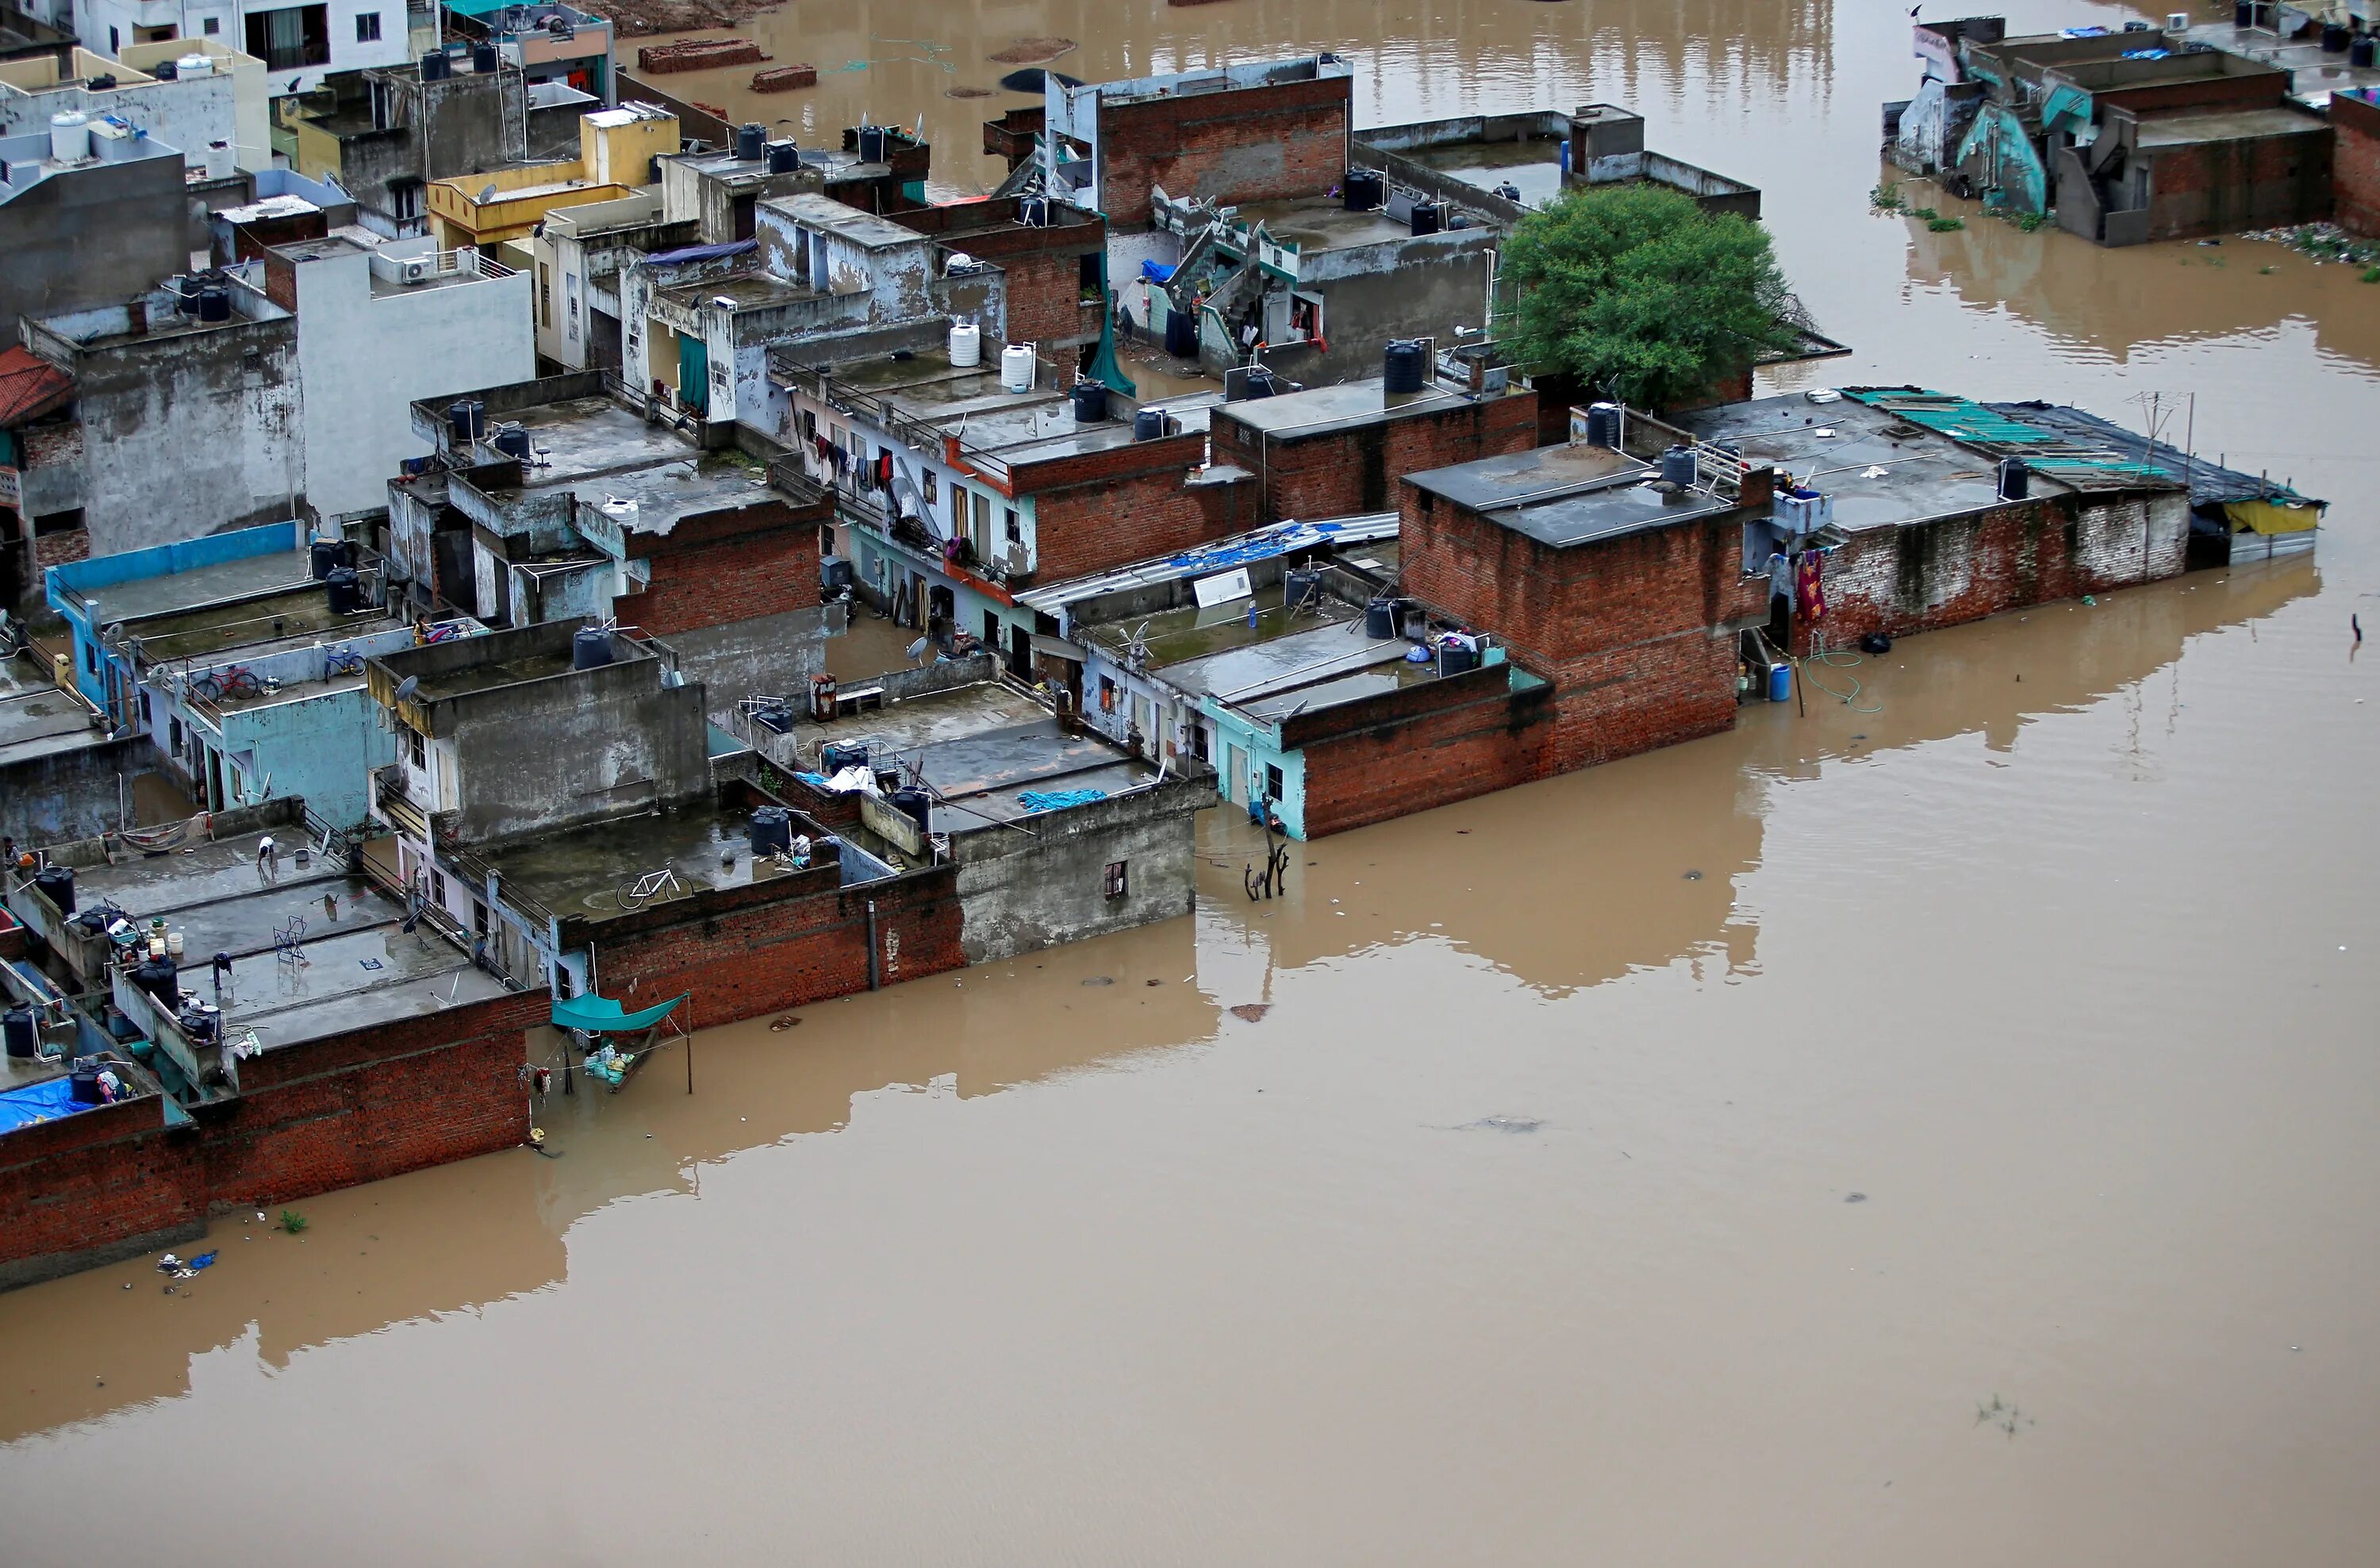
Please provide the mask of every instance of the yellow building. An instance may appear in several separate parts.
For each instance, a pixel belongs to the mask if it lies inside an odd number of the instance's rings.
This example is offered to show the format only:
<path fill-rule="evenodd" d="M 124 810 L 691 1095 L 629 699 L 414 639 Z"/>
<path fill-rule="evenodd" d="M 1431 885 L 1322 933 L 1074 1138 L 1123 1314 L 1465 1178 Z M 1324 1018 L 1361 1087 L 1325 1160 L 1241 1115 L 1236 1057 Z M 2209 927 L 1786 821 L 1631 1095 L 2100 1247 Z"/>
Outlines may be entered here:
<path fill-rule="evenodd" d="M 581 157 L 573 161 L 527 164 L 430 183 L 426 210 L 438 248 L 488 247 L 528 237 L 538 223 L 552 210 L 621 198 L 652 180 L 653 159 L 680 150 L 679 123 L 674 116 L 640 103 L 586 114 L 580 120 Z"/>

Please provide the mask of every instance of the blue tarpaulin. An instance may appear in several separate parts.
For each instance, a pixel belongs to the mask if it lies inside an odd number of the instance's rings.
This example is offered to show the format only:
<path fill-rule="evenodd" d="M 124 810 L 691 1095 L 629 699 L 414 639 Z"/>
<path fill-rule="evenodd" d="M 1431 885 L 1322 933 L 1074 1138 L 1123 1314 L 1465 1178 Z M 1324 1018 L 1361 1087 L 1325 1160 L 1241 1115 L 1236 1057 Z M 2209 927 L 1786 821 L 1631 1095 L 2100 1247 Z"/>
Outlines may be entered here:
<path fill-rule="evenodd" d="M 554 1027 L 596 1033 L 629 1033 L 648 1028 L 661 1022 L 690 996 L 690 991 L 668 1002 L 633 1014 L 625 1012 L 618 1001 L 593 994 L 555 1000 L 551 1018 Z"/>
<path fill-rule="evenodd" d="M 1161 284 L 1170 282 L 1174 270 L 1172 266 L 1160 263 L 1150 260 L 1144 260 L 1141 264 L 1141 273 L 1144 279 Z"/>
<path fill-rule="evenodd" d="M 745 239 L 732 242 L 689 247 L 646 256 L 642 260 L 650 264 L 658 265 L 720 259 L 757 249 L 757 239 Z"/>
<path fill-rule="evenodd" d="M 1042 791 L 1024 791 L 1018 796 L 1018 802 L 1029 812 L 1042 812 L 1106 799 L 1106 791 L 1097 788 L 1082 788 L 1072 790 Z"/>
<path fill-rule="evenodd" d="M 62 1077 L 0 1092 L 0 1134 L 18 1127 L 55 1119 L 91 1108 L 72 1099 L 70 1078 Z"/>

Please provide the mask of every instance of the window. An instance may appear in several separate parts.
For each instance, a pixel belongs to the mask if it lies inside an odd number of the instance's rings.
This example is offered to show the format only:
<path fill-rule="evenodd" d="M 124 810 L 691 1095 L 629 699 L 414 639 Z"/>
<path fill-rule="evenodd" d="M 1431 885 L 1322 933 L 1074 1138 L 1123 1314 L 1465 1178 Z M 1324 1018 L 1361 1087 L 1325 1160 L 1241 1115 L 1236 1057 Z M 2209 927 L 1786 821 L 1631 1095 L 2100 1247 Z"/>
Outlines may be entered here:
<path fill-rule="evenodd" d="M 922 495 L 925 504 L 933 504 L 938 501 L 938 480 L 934 472 L 929 469 L 923 471 L 921 481 Z"/>
<path fill-rule="evenodd" d="M 482 937 L 487 936 L 490 927 L 489 906 L 482 901 L 475 900 L 473 904 L 473 929 L 476 934 Z"/>
<path fill-rule="evenodd" d="M 1009 544 L 1019 544 L 1023 543 L 1021 524 L 1018 513 L 1014 508 L 1006 508 L 1005 513 L 1005 539 Z"/>
<path fill-rule="evenodd" d="M 96 674 L 99 667 L 95 645 L 85 644 L 85 662 L 87 672 Z"/>
<path fill-rule="evenodd" d="M 119 30 L 115 26 L 111 26 L 108 30 L 110 55 L 115 55 L 120 54 L 120 37 Z"/>
<path fill-rule="evenodd" d="M 212 16 L 204 18 L 202 25 L 202 30 L 205 36 L 218 36 L 221 30 L 221 18 Z"/>
<path fill-rule="evenodd" d="M 1281 770 L 1279 766 L 1268 764 L 1266 768 L 1267 798 L 1277 801 L 1282 798 L 1284 783 Z"/>
<path fill-rule="evenodd" d="M 552 298 L 550 265 L 540 261 L 538 266 L 540 304 L 539 309 L 540 322 L 549 329 L 554 324 Z"/>
<path fill-rule="evenodd" d="M 315 4 L 252 13 L 246 18 L 246 53 L 263 59 L 267 69 L 274 72 L 329 63 L 328 5 Z"/>
<path fill-rule="evenodd" d="M 433 869 L 430 876 L 432 901 L 443 908 L 446 901 L 446 885 L 442 872 Z"/>
<path fill-rule="evenodd" d="M 378 43 L 382 37 L 382 17 L 378 12 L 358 14 L 354 20 L 357 43 Z"/>
<path fill-rule="evenodd" d="M 141 722 L 145 724 L 152 723 L 151 698 L 149 691 L 144 687 L 139 693 L 139 706 Z"/>
<path fill-rule="evenodd" d="M 178 717 L 170 717 L 169 722 L 169 750 L 177 756 L 182 752 L 184 745 L 183 726 Z"/>
<path fill-rule="evenodd" d="M 408 727 L 407 731 L 409 756 L 412 766 L 417 769 L 426 769 L 426 748 L 423 734 Z"/>
<path fill-rule="evenodd" d="M 1111 862 L 1106 866 L 1104 877 L 1104 891 L 1106 898 L 1111 900 L 1126 897 L 1128 893 L 1128 861 Z"/>

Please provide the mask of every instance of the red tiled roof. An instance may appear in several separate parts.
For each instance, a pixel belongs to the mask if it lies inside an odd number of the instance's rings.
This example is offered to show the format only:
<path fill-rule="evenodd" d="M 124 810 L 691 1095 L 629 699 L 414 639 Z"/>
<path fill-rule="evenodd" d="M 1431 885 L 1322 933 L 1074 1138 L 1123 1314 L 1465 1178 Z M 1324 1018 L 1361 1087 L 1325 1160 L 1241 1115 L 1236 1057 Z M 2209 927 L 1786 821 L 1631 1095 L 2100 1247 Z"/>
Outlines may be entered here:
<path fill-rule="evenodd" d="M 18 346 L 0 352 L 0 428 L 10 427 L 52 411 L 72 398 L 75 388 L 72 377 Z"/>

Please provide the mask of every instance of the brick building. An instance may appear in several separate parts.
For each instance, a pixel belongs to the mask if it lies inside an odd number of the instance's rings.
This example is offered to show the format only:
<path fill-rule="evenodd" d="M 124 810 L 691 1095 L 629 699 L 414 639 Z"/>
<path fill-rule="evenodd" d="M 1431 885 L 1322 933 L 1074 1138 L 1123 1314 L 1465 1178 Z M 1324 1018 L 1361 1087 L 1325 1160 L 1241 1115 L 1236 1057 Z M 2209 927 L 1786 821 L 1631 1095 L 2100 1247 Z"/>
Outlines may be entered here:
<path fill-rule="evenodd" d="M 13 967 L 6 978 L 10 993 L 58 998 L 42 1015 L 53 1038 L 111 1060 L 126 1099 L 0 1135 L 0 1285 L 21 1283 L 197 1236 L 213 1210 L 266 1206 L 519 1144 L 528 1132 L 525 1031 L 544 1019 L 545 997 L 520 994 L 473 964 L 464 946 L 334 854 L 298 857 L 307 840 L 300 802 L 289 801 L 248 815 L 251 830 L 177 854 L 108 865 L 98 841 L 52 850 L 51 862 L 76 867 L 67 900 L 32 882 L 7 894 L 10 908 L 40 942 L 42 975 Z M 156 961 L 137 969 L 102 928 L 119 916 L 140 927 L 160 918 L 191 959 L 180 973 Z M 101 992 L 152 1050 L 137 1056 L 62 998 Z M 270 819 L 272 851 L 253 824 Z"/>
<path fill-rule="evenodd" d="M 2335 215 L 2341 226 L 2363 236 L 2380 237 L 2380 86 L 2332 93 L 2328 105 L 2335 139 L 2332 162 Z"/>
<path fill-rule="evenodd" d="M 1523 386 L 1474 394 L 1457 381 L 1433 379 L 1421 394 L 1386 394 L 1381 377 L 1223 405 L 1213 411 L 1209 425 L 1212 459 L 1254 475 L 1256 520 L 1319 519 L 1378 512 L 1394 507 L 1396 481 L 1406 474 L 1525 450 L 1536 444 L 1538 413 L 1536 393 Z"/>
<path fill-rule="evenodd" d="M 1051 362 L 1072 365 L 1077 351 L 1099 343 L 1105 320 L 1100 272 L 1108 225 L 1099 214 L 1041 201 L 1029 204 L 1013 196 L 993 198 L 936 205 L 909 201 L 887 203 L 882 214 L 897 225 L 933 240 L 941 249 L 947 276 L 951 253 L 965 256 L 963 266 L 995 268 L 1002 276 L 1001 320 L 986 323 L 990 334 L 1006 343 L 1034 344 Z"/>

